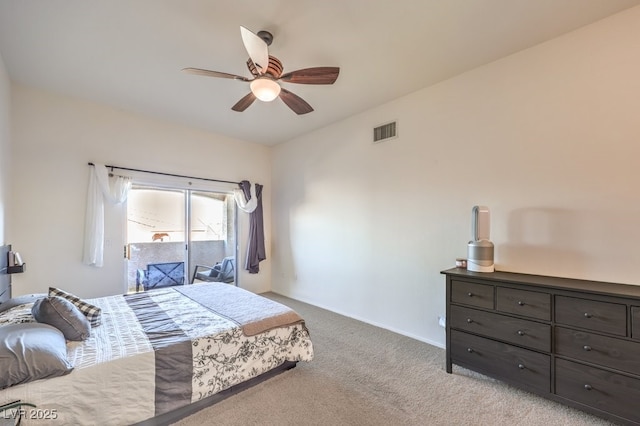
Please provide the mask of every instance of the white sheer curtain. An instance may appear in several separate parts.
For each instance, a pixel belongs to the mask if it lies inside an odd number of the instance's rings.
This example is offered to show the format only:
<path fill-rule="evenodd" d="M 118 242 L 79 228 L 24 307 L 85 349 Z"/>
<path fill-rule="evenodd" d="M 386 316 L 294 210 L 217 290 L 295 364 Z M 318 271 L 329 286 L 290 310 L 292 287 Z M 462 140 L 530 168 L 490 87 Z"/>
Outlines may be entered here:
<path fill-rule="evenodd" d="M 114 176 L 110 179 L 108 171 L 104 165 L 96 163 L 90 172 L 87 200 L 87 209 L 86 209 L 83 263 L 92 266 L 99 267 L 103 267 L 104 237 L 104 210 L 105 200 L 112 204 L 120 204 L 126 200 L 132 184 L 131 177 Z"/>
<path fill-rule="evenodd" d="M 255 186 L 251 186 L 250 193 L 251 197 L 247 202 L 243 189 L 234 189 L 233 192 L 234 198 L 237 205 L 241 210 L 247 213 L 252 213 L 256 208 L 258 203 Z"/>

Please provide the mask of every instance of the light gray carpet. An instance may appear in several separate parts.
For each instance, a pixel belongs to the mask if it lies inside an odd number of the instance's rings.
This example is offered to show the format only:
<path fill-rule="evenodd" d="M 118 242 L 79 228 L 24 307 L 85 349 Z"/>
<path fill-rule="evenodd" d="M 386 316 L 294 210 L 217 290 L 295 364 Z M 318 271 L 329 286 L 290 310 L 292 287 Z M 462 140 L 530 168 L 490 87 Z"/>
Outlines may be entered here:
<path fill-rule="evenodd" d="M 231 397 L 178 422 L 178 426 L 221 425 L 297 425 L 546 425 L 610 425 L 606 421 L 513 388 L 497 381 L 455 366 L 453 374 L 445 373 L 445 350 L 331 312 L 268 292 L 266 296 L 291 307 L 306 319 L 315 350 L 315 358 L 311 363 L 300 362 L 296 368 Z"/>

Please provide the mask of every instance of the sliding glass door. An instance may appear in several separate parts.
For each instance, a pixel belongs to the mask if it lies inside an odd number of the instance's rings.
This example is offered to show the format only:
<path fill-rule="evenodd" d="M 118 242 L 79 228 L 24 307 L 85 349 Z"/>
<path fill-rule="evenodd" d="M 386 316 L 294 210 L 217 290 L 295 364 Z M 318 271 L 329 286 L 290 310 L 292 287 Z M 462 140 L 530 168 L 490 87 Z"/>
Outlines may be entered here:
<path fill-rule="evenodd" d="M 232 194 L 192 191 L 190 195 L 189 216 L 190 233 L 189 256 L 189 280 L 197 282 L 202 281 L 216 281 L 230 283 L 235 283 L 236 279 L 235 264 L 236 246 L 236 207 Z"/>
<path fill-rule="evenodd" d="M 125 249 L 127 261 L 127 287 L 129 292 L 141 291 L 161 287 L 191 283 L 194 277 L 194 272 L 198 272 L 199 281 L 206 281 L 210 275 L 216 275 L 214 268 L 217 264 L 221 265 L 226 258 L 235 260 L 236 246 L 236 213 L 232 195 L 224 193 L 159 188 L 146 186 L 134 186 L 130 191 L 127 202 L 127 245 Z M 232 275 L 227 274 L 225 282 L 236 282 L 235 269 Z"/>

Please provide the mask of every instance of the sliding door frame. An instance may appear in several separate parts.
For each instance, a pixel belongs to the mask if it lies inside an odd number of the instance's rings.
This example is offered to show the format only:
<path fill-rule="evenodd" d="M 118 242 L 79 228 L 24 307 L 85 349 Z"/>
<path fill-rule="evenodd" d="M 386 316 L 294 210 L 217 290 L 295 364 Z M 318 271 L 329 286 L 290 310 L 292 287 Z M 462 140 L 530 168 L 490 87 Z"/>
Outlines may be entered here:
<path fill-rule="evenodd" d="M 233 196 L 233 190 L 238 187 L 232 182 L 226 182 L 208 181 L 170 175 L 156 174 L 149 174 L 143 171 L 125 170 L 118 170 L 119 175 L 131 177 L 133 185 L 150 189 L 182 191 L 184 202 L 185 226 L 184 254 L 185 268 L 185 284 L 190 284 L 193 259 L 192 253 L 191 196 L 193 192 L 209 192 Z M 235 258 L 234 284 L 238 287 L 240 276 L 238 265 L 238 258 L 240 251 L 238 209 L 234 202 L 233 210 L 234 238 L 233 254 Z M 124 276 L 125 290 L 128 291 L 128 271 L 127 246 L 125 246 L 124 267 Z M 123 223 L 123 230 L 126 244 L 128 244 L 127 226 L 128 212 L 128 206 L 125 202 L 125 211 Z"/>

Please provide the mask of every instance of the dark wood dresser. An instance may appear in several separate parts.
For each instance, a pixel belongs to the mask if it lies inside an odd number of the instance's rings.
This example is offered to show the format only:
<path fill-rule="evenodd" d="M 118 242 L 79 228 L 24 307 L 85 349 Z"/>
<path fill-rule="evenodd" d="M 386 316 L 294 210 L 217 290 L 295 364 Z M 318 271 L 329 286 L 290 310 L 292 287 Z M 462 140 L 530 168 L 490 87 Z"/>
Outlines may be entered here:
<path fill-rule="evenodd" d="M 503 272 L 481 273 L 455 268 L 441 272 L 446 276 L 446 369 L 449 374 L 454 364 L 494 377 L 512 385 L 613 421 L 624 424 L 640 424 L 640 286 Z"/>

